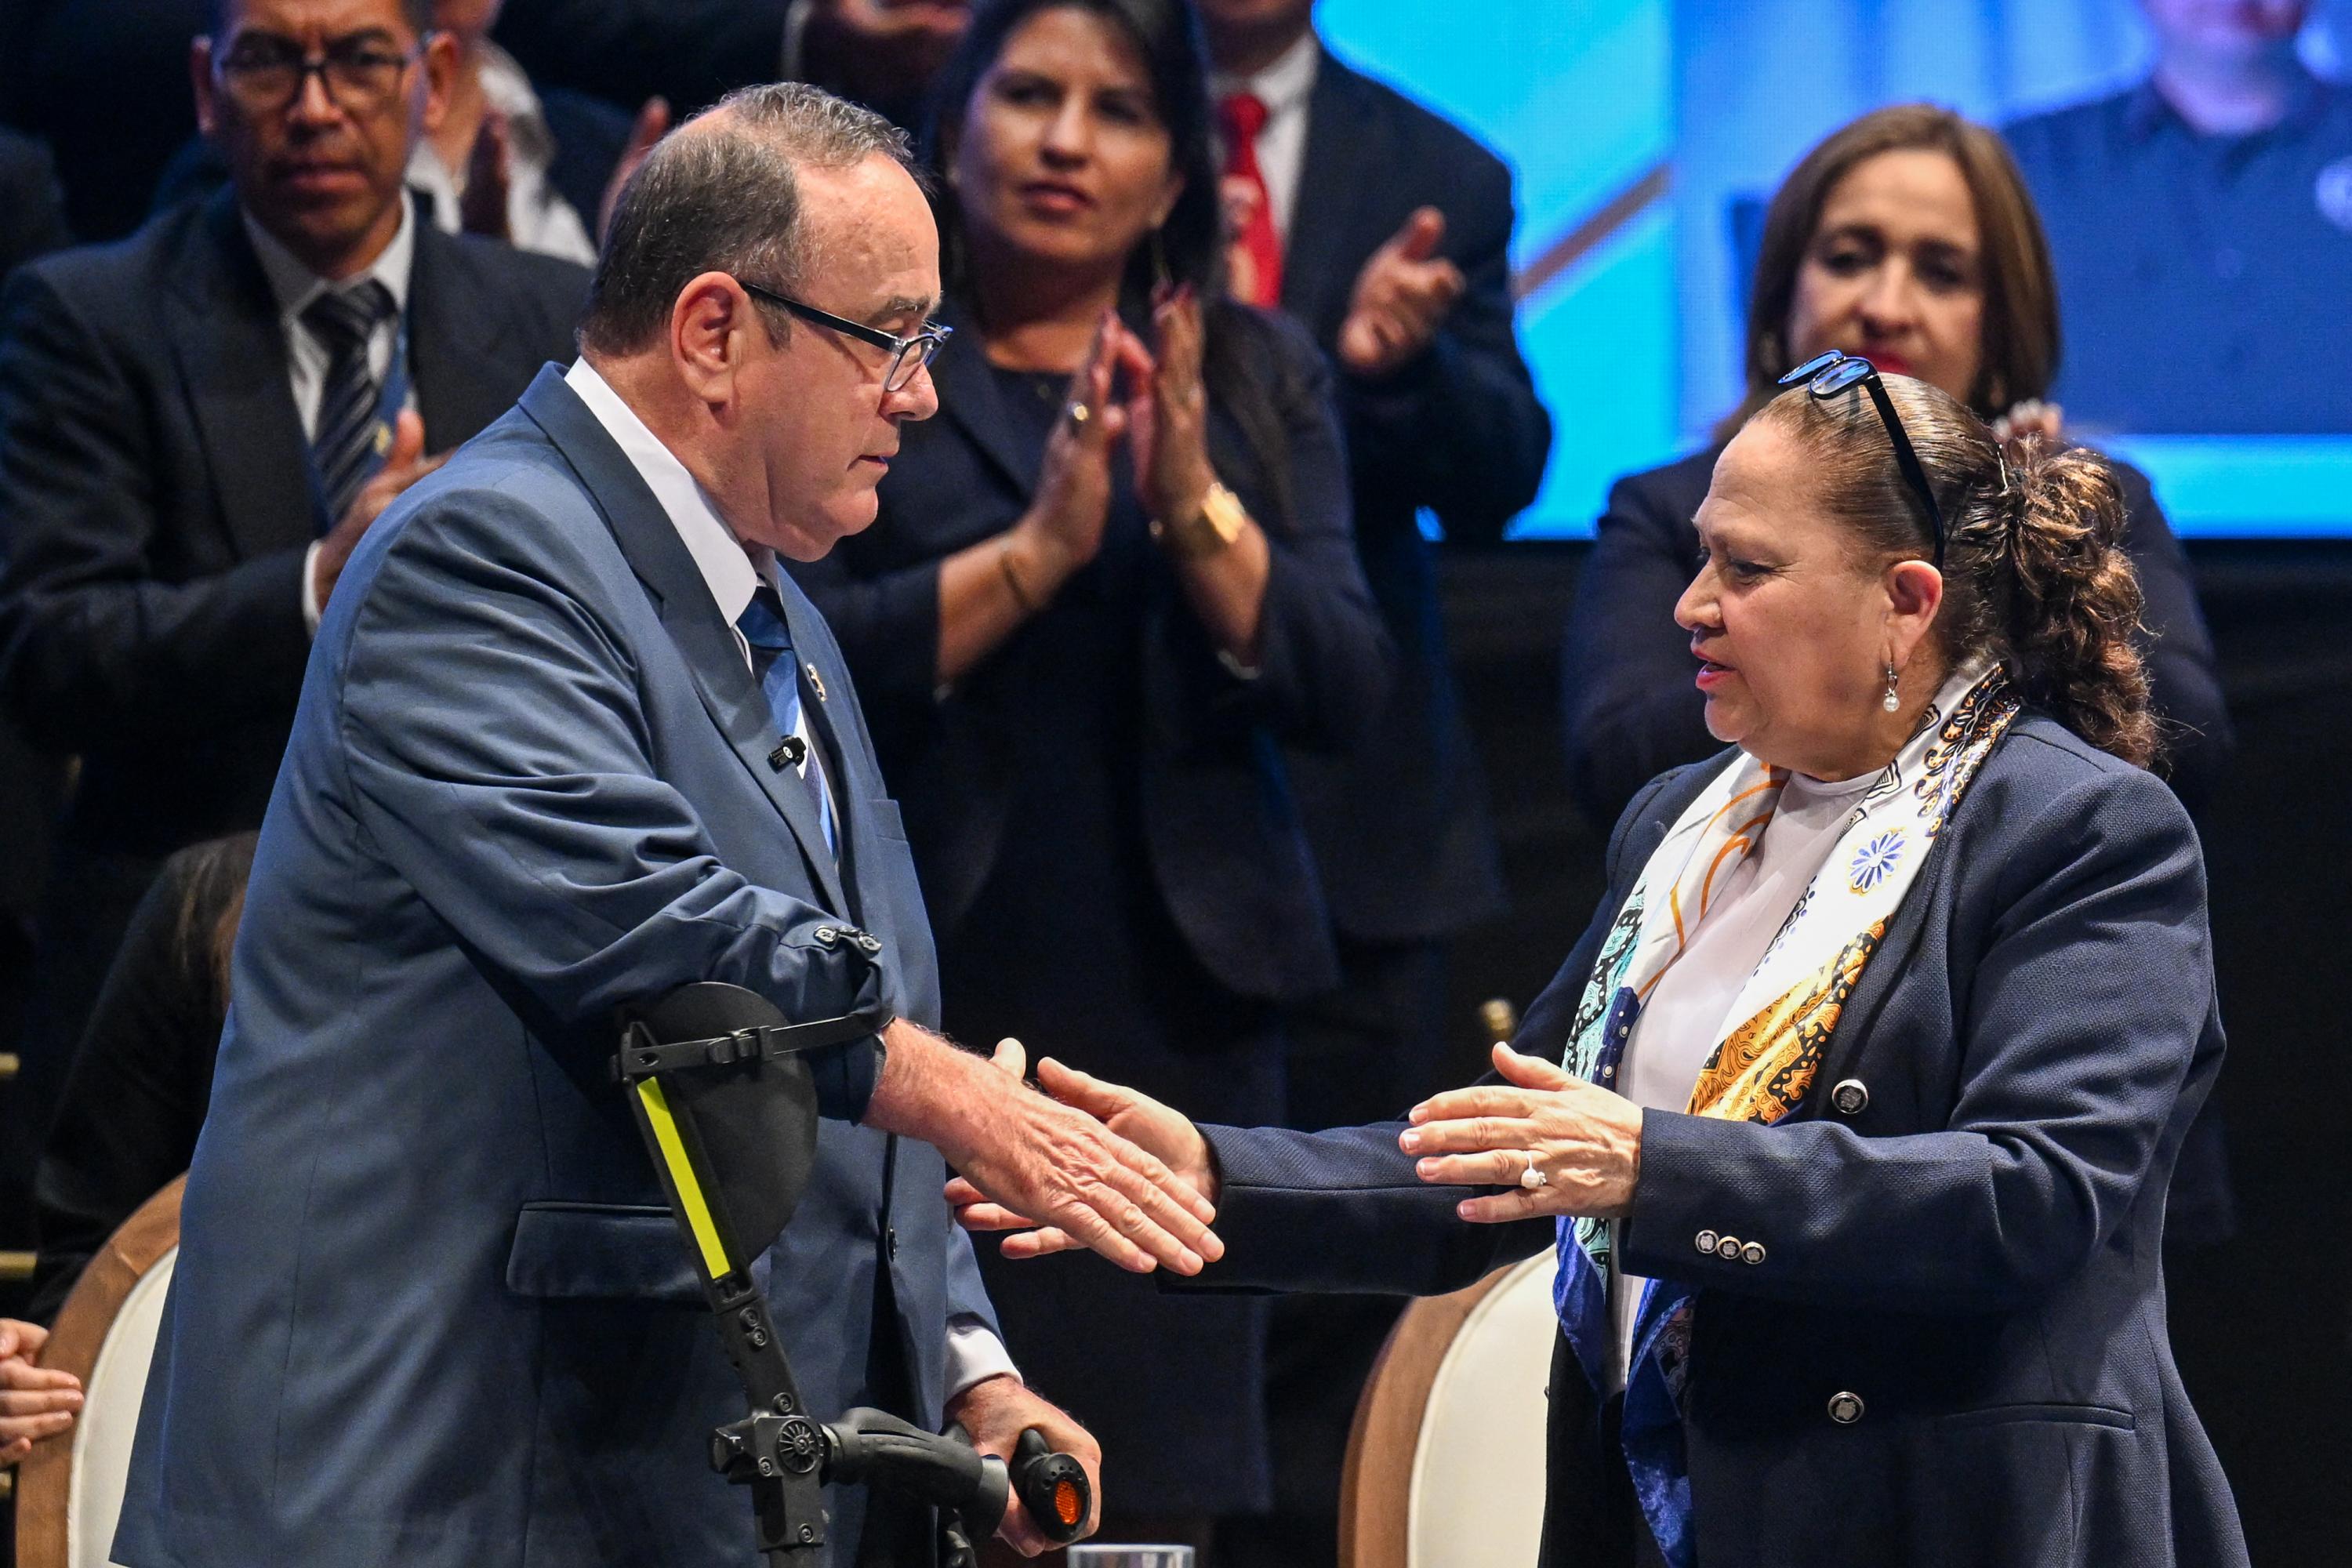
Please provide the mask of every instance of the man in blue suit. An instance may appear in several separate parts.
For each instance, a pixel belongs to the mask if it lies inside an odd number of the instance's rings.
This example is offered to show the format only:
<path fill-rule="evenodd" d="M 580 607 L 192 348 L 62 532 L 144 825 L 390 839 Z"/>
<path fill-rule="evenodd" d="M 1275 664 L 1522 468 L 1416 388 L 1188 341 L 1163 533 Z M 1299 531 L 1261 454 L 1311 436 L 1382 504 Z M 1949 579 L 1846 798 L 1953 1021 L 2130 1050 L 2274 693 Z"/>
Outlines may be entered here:
<path fill-rule="evenodd" d="M 181 1256 L 142 1415 L 115 1556 L 134 1568 L 320 1563 L 436 1568 L 711 1567 L 751 1560 L 750 1510 L 704 1463 L 707 1433 L 742 1405 L 608 1064 L 615 1007 L 703 979 L 751 987 L 798 1019 L 880 1008 L 896 1016 L 880 1036 L 812 1055 L 825 1121 L 808 1195 L 758 1270 L 806 1398 L 820 1415 L 875 1404 L 932 1427 L 951 1416 L 1000 1454 L 1029 1426 L 1092 1460 L 1086 1433 L 1023 1385 L 1004 1356 L 970 1254 L 940 1198 L 946 1158 L 976 1181 L 1058 1211 L 1129 1268 L 1193 1270 L 1221 1251 L 1195 1197 L 1152 1159 L 939 1038 L 935 962 L 908 850 L 835 641 L 774 559 L 813 559 L 867 523 L 902 422 L 929 416 L 938 242 L 898 133 L 867 112 L 790 85 L 740 92 L 656 149 L 622 199 L 596 277 L 578 364 L 543 371 L 515 409 L 389 511 L 352 560 L 323 621 L 250 881 L 212 1104 L 186 1186 Z M 929 1563 L 928 1519 L 845 1489 L 831 1497 L 830 1564 Z M 1018 1513 L 1003 1533 L 1025 1551 L 1044 1542 Z"/>

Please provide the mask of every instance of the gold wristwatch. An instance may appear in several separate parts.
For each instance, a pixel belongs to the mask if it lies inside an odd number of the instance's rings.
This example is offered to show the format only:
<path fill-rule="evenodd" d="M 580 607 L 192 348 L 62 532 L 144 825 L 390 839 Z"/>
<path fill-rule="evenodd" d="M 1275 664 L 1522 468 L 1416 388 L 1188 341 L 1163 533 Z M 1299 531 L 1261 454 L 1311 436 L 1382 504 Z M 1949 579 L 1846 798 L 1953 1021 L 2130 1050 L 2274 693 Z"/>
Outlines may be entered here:
<path fill-rule="evenodd" d="M 1247 512 L 1233 491 L 1221 482 L 1213 481 L 1205 493 L 1200 510 L 1192 518 L 1181 522 L 1151 521 L 1150 533 L 1155 542 L 1179 560 L 1201 559 L 1218 553 L 1239 539 L 1247 521 Z"/>

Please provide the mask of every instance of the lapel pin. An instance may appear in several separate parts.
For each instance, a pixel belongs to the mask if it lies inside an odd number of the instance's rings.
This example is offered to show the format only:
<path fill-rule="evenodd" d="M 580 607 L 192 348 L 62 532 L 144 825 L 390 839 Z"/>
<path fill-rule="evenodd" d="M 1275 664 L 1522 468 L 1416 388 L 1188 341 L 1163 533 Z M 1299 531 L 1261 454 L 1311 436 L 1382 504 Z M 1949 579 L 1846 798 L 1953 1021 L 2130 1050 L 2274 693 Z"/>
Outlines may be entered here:
<path fill-rule="evenodd" d="M 804 662 L 803 668 L 815 696 L 820 702 L 827 701 L 827 692 L 824 682 L 814 664 Z"/>
<path fill-rule="evenodd" d="M 807 745 L 799 736 L 785 736 L 781 743 L 769 753 L 768 760 L 772 770 L 779 771 L 798 766 L 804 761 L 807 752 Z"/>
<path fill-rule="evenodd" d="M 379 419 L 374 425 L 373 445 L 375 455 L 380 458 L 387 455 L 393 444 L 393 432 L 389 424 Z"/>

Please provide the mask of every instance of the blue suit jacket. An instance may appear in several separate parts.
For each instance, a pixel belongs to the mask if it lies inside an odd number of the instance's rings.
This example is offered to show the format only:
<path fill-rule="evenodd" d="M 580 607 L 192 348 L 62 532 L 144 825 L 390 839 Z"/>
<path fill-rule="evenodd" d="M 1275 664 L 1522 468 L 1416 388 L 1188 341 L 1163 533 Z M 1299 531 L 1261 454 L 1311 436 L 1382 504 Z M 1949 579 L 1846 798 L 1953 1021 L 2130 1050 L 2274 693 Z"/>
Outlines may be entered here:
<path fill-rule="evenodd" d="M 1622 1257 L 1630 1272 L 1696 1285 L 1685 1426 L 1699 1562 L 1706 1568 L 1883 1568 L 1886 1564 L 2244 1564 L 2231 1495 L 2176 1371 L 2167 1335 L 2159 1251 L 2168 1174 L 2221 1055 L 2197 837 L 2169 790 L 2032 714 L 1990 756 L 1843 1012 L 1804 1105 L 1775 1127 L 1645 1111 L 1641 1171 Z M 1296 1289 L 1444 1290 L 1553 1240 L 1550 1224 L 1475 1228 L 1452 1216 L 1456 1190 L 1423 1186 L 1388 1125 L 1322 1134 L 1211 1129 L 1225 1178 L 1218 1227 L 1230 1250 L 1213 1279 Z M 1593 924 L 1524 1020 L 1518 1048 L 1558 1059 L 1601 940 L 1654 848 L 1724 759 L 1663 774 L 1627 810 L 1610 844 L 1610 888 Z M 1589 1545 L 1606 1528 L 1598 1402 L 1561 1338 L 1553 1363 L 1546 1563 L 1608 1561 Z M 1727 1261 L 1693 1245 L 1702 1231 L 1763 1244 L 1760 1262 Z M 1842 1115 L 1829 1091 L 1849 1079 L 1866 1086 L 1866 1105 Z M 1859 1421 L 1833 1421 L 1829 1402 L 1842 1392 L 1862 1399 Z"/>
<path fill-rule="evenodd" d="M 937 1018 L 935 963 L 908 855 L 835 644 L 804 599 L 785 595 L 798 652 L 818 673 L 803 697 L 847 809 L 842 867 L 824 853 L 812 798 L 765 760 L 779 738 L 692 558 L 633 468 L 551 366 L 511 412 L 385 515 L 355 554 L 325 616 L 251 879 L 212 1103 L 186 1187 L 181 1258 L 142 1418 L 116 1553 L 127 1564 L 742 1564 L 751 1560 L 749 1503 L 707 1468 L 706 1434 L 743 1407 L 608 1062 L 615 1005 L 701 978 L 751 986 L 795 1017 L 836 1016 L 877 995 L 916 1021 Z M 989 1313 L 966 1241 L 949 1224 L 936 1152 L 828 1119 L 810 1194 L 767 1259 L 767 1289 L 805 1396 L 821 1414 L 874 1401 L 936 1424 L 949 1313 Z M 871 1087 L 877 1048 L 862 1041 L 816 1063 L 827 1117 L 855 1118 Z M 863 1497 L 835 1496 L 836 1562 L 858 1532 Z M 877 1374 L 893 1337 L 913 1385 L 911 1405 Z M 881 939 L 875 957 L 826 929 L 854 922 Z"/>

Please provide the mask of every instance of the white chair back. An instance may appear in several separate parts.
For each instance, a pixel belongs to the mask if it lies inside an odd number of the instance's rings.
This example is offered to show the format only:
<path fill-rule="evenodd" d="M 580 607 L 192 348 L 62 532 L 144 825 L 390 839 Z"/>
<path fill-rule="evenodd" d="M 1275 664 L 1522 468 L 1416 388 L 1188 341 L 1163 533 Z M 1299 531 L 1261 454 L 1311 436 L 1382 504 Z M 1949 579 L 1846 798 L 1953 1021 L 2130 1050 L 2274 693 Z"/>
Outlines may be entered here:
<path fill-rule="evenodd" d="M 121 1509 L 132 1445 L 176 1257 L 175 1247 L 140 1278 L 117 1314 L 86 1384 L 84 1408 L 74 1427 L 67 1521 L 67 1548 L 70 1568 L 111 1568 L 110 1549 Z"/>

